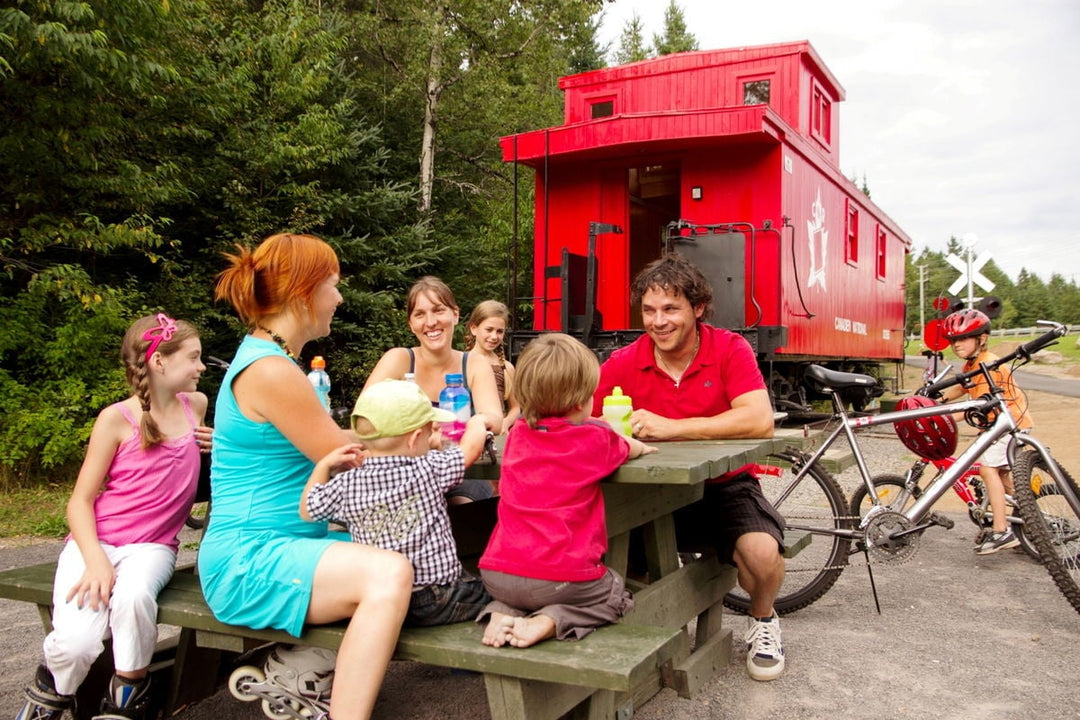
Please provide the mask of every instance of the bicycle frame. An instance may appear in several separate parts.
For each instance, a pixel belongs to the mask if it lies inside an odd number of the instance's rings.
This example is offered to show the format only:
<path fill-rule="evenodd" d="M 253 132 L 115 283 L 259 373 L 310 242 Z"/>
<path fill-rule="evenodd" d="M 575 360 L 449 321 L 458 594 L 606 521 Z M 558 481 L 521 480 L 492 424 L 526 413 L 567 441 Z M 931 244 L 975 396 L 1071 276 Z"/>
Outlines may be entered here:
<path fill-rule="evenodd" d="M 954 492 L 970 507 L 978 503 L 971 488 L 968 483 L 969 478 L 979 477 L 979 473 L 980 465 L 977 463 L 966 469 L 963 475 L 954 482 L 953 487 Z M 933 460 L 921 457 L 921 461 L 928 464 L 933 464 L 938 471 L 935 475 L 945 471 L 957 462 L 957 457 L 949 457 L 943 460 Z"/>
<path fill-rule="evenodd" d="M 963 412 L 969 409 L 984 410 L 1002 405 L 1003 401 L 995 397 L 988 397 L 935 406 L 888 412 L 870 416 L 850 417 L 836 393 L 830 390 L 837 415 L 841 422 L 818 448 L 803 464 L 792 480 L 773 503 L 782 510 L 783 502 L 808 473 L 810 467 L 822 457 L 842 434 L 846 437 L 854 455 L 857 467 L 874 506 L 867 514 L 867 518 L 885 509 L 871 481 L 871 475 L 854 433 L 859 430 L 900 421 Z M 992 429 L 983 434 L 925 489 L 921 498 L 903 514 L 916 523 L 925 516 L 932 505 L 951 487 L 997 438 L 1015 430 L 1015 423 L 1008 412 L 1000 412 Z M 855 539 L 862 537 L 862 528 L 853 529 L 810 527 L 788 523 L 788 527 L 820 534 L 837 535 Z"/>

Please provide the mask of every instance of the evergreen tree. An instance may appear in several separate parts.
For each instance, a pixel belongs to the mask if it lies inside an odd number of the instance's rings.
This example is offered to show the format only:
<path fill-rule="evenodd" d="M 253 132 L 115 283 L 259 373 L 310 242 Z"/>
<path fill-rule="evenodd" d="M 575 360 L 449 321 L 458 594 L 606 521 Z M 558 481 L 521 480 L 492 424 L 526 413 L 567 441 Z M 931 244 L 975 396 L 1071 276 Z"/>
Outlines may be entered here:
<path fill-rule="evenodd" d="M 615 64 L 619 65 L 644 60 L 650 58 L 650 49 L 645 45 L 643 26 L 640 16 L 635 10 L 630 20 L 626 22 L 621 33 L 619 45 L 615 52 Z"/>
<path fill-rule="evenodd" d="M 1054 305 L 1047 287 L 1039 277 L 1030 273 L 1026 268 L 1022 268 L 1017 278 L 1015 301 L 1017 309 L 1017 325 L 1023 327 L 1035 326 L 1038 320 L 1054 319 Z"/>
<path fill-rule="evenodd" d="M 601 46 L 599 39 L 599 28 L 603 21 L 604 11 L 597 14 L 581 23 L 572 26 L 568 29 L 567 38 L 567 49 L 568 57 L 567 70 L 569 74 L 576 74 L 606 67 L 605 58 L 610 49 L 610 43 Z"/>
<path fill-rule="evenodd" d="M 656 56 L 661 56 L 681 52 L 699 50 L 698 41 L 694 35 L 688 31 L 684 13 L 674 0 L 670 1 L 665 11 L 663 33 L 653 35 L 653 45 Z"/>

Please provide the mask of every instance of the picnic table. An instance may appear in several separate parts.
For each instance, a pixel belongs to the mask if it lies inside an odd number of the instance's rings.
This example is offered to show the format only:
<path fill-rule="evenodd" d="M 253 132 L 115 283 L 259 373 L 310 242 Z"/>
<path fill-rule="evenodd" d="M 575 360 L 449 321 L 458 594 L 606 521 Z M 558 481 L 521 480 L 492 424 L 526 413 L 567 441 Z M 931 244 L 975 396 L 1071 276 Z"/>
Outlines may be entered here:
<path fill-rule="evenodd" d="M 491 648 L 480 643 L 482 629 L 474 623 L 403 629 L 394 658 L 483 673 L 492 720 L 554 720 L 569 712 L 594 720 L 630 717 L 634 709 L 666 686 L 689 698 L 731 658 L 731 630 L 722 626 L 722 598 L 735 584 L 735 570 L 710 556 L 681 563 L 675 540 L 674 512 L 702 497 L 705 481 L 750 463 L 767 463 L 768 454 L 810 442 L 801 431 L 780 431 L 773 439 L 659 442 L 660 452 L 628 461 L 603 483 L 610 540 L 607 564 L 626 575 L 631 530 L 641 529 L 648 572 L 648 584 L 628 582 L 635 595 L 635 607 L 622 622 L 602 628 L 577 642 L 546 642 L 531 648 Z M 275 630 L 256 630 L 219 623 L 206 606 L 194 574 L 179 570 L 159 598 L 159 622 L 182 628 L 173 655 L 166 710 L 175 710 L 216 690 L 229 658 L 269 641 L 337 648 L 345 625 L 309 626 L 299 639 Z M 456 540 L 465 565 L 476 563 L 494 524 L 497 499 L 449 507 Z M 37 603 L 47 631 L 51 623 L 51 588 L 54 563 L 0 572 L 0 597 Z M 469 477 L 498 480 L 498 463 L 489 462 L 472 466 Z M 689 626 L 696 620 L 693 644 Z"/>

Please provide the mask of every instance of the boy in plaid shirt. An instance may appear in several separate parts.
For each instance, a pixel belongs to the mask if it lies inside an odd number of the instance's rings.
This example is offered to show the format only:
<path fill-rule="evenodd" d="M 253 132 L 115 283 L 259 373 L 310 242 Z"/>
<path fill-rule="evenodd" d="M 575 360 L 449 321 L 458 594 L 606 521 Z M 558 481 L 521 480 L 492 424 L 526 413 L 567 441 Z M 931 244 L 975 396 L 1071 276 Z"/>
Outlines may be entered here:
<path fill-rule="evenodd" d="M 472 415 L 459 444 L 444 449 L 430 449 L 442 440 L 432 423 L 453 421 L 453 414 L 435 407 L 416 383 L 388 379 L 370 386 L 359 396 L 352 415 L 352 427 L 364 444 L 348 444 L 333 451 L 317 463 L 301 497 L 300 515 L 307 520 L 343 522 L 354 541 L 406 554 L 414 567 L 414 584 L 406 625 L 431 626 L 474 619 L 490 599 L 480 580 L 464 570 L 457 555 L 444 494 L 463 482 L 465 469 L 480 457 L 487 435 L 484 415 Z M 362 455 L 362 465 L 331 476 L 333 471 Z"/>

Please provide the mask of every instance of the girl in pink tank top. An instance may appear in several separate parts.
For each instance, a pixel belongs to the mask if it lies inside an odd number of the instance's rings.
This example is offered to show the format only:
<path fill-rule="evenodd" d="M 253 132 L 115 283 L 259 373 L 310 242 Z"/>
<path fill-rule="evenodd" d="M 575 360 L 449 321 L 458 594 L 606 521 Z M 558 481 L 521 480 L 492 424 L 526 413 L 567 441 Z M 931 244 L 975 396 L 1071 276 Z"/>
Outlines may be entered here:
<path fill-rule="evenodd" d="M 147 671 L 157 639 L 157 595 L 173 574 L 179 533 L 194 501 L 200 469 L 200 452 L 209 452 L 212 429 L 203 426 L 207 397 L 195 389 L 202 372 L 201 344 L 194 326 L 159 313 L 136 320 L 124 335 L 120 354 L 133 395 L 102 410 L 94 424 L 87 451 L 66 511 L 71 533 L 58 561 L 54 587 L 53 630 L 44 641 L 44 659 L 26 693 L 26 704 L 18 717 L 60 717 L 103 647 L 101 639 L 112 633 L 115 673 L 102 704 L 102 714 L 122 713 L 126 717 L 144 717 L 150 697 Z"/>

